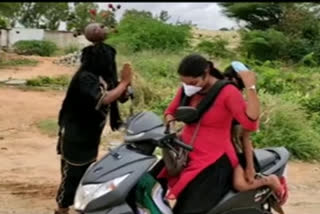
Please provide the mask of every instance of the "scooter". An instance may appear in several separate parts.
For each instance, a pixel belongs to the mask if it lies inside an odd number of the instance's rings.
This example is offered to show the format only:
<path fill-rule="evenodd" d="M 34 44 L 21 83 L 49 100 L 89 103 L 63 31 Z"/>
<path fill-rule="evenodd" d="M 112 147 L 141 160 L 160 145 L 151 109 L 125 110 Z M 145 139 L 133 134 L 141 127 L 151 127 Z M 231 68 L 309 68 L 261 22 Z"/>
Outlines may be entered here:
<path fill-rule="evenodd" d="M 157 167 L 159 160 L 155 154 L 156 148 L 168 148 L 174 151 L 178 146 L 190 151 L 192 147 L 180 141 L 177 137 L 177 133 L 171 133 L 158 116 L 152 112 L 142 112 L 130 117 L 127 122 L 124 143 L 113 149 L 98 161 L 90 166 L 83 177 L 79 185 L 76 193 L 74 206 L 77 211 L 83 214 L 134 214 L 139 213 L 132 202 L 132 192 L 141 178 L 147 173 L 149 173 Z M 272 214 L 274 206 L 278 199 L 272 190 L 268 186 L 245 192 L 237 192 L 232 189 L 206 214 Z M 266 175 L 275 174 L 282 179 L 286 179 L 287 164 L 290 156 L 288 151 L 283 147 L 273 148 L 257 149 L 254 151 L 261 169 L 260 174 Z M 195 117 L 197 113 L 195 108 L 189 107 L 179 107 L 175 116 L 177 121 L 187 122 Z M 161 212 L 165 214 L 172 213 L 171 208 L 162 208 Z M 168 205 L 167 201 L 163 199 L 163 204 Z"/>

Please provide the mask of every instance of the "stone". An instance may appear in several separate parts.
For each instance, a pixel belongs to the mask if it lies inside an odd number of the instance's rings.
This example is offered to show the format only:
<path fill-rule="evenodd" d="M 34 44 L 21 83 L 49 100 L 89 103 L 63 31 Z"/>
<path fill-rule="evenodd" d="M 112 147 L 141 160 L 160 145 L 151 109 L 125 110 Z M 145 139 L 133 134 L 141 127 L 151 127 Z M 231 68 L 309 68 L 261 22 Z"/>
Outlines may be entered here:
<path fill-rule="evenodd" d="M 5 84 L 10 85 L 25 85 L 27 81 L 25 80 L 11 79 L 13 80 L 9 80 L 5 82 Z"/>

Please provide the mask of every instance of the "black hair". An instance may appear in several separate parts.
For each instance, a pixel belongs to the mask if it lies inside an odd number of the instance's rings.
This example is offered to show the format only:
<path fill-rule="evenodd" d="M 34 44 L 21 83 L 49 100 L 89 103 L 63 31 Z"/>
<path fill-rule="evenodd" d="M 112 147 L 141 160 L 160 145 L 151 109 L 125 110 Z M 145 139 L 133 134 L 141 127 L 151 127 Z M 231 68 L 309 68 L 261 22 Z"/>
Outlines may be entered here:
<path fill-rule="evenodd" d="M 81 61 L 81 65 L 78 72 L 86 71 L 95 74 L 96 76 L 100 76 L 107 82 L 108 86 L 108 90 L 114 89 L 118 84 L 118 80 L 116 63 L 115 59 L 116 51 L 112 46 L 102 43 L 97 43 L 86 47 L 82 50 Z M 122 122 L 121 120 L 117 101 L 113 101 L 110 106 L 110 125 L 112 130 L 119 129 Z"/>
<path fill-rule="evenodd" d="M 198 77 L 203 76 L 205 72 L 205 71 L 209 66 L 209 71 L 212 76 L 218 79 L 223 79 L 224 77 L 220 71 L 214 67 L 214 66 L 213 62 L 209 61 L 205 58 L 202 56 L 198 54 L 192 54 L 183 58 L 178 68 L 178 74 L 183 76 Z"/>
<path fill-rule="evenodd" d="M 236 79 L 236 84 L 239 90 L 243 90 L 245 88 L 244 84 L 242 80 L 237 73 L 233 68 L 231 65 L 229 66 L 228 66 L 225 70 L 223 74 L 225 78 L 226 78 L 231 81 L 233 81 L 233 78 Z"/>

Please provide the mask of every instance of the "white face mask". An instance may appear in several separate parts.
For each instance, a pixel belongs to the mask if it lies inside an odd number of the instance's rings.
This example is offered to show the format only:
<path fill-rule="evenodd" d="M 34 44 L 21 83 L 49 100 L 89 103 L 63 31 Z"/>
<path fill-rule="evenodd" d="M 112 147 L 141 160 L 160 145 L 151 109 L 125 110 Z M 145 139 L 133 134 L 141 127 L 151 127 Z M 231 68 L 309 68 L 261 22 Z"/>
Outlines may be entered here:
<path fill-rule="evenodd" d="M 202 87 L 195 86 L 191 85 L 186 85 L 188 84 L 183 83 L 183 86 L 185 94 L 190 97 L 191 96 L 197 93 L 202 90 Z"/>

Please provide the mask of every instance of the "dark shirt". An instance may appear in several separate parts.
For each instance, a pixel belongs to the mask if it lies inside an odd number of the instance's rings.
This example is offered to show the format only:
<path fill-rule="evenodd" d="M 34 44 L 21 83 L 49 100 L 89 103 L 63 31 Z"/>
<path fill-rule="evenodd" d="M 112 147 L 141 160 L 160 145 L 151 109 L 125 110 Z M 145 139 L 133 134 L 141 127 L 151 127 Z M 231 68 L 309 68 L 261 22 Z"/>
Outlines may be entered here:
<path fill-rule="evenodd" d="M 98 153 L 98 149 L 102 132 L 105 125 L 108 109 L 101 107 L 97 109 L 97 105 L 100 99 L 102 98 L 104 90 L 99 80 L 99 76 L 86 71 L 79 71 L 73 78 L 70 84 L 59 115 L 59 124 L 61 133 L 58 146 L 58 152 L 65 160 L 75 164 L 84 164 L 96 159 Z"/>

